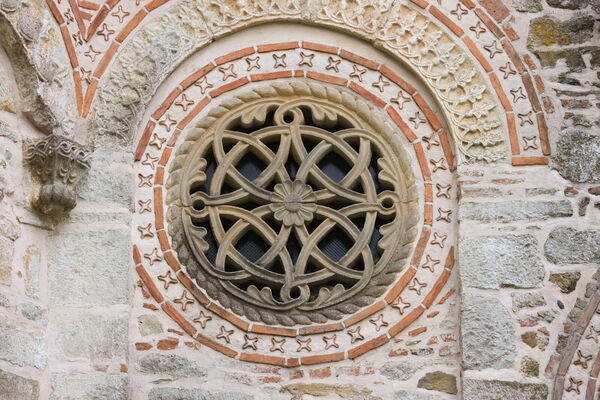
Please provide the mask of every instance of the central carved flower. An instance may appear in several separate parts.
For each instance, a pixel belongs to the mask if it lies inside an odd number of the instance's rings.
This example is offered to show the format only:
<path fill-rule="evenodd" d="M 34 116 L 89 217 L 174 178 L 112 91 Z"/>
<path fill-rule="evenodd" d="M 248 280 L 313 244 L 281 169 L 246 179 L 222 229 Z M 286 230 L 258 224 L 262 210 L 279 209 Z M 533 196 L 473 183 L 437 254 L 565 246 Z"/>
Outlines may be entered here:
<path fill-rule="evenodd" d="M 272 203 L 268 206 L 274 214 L 275 219 L 282 221 L 284 226 L 296 225 L 300 226 L 312 220 L 314 211 L 318 208 L 315 203 L 316 197 L 311 187 L 300 180 L 288 181 L 275 185 L 271 198 Z"/>

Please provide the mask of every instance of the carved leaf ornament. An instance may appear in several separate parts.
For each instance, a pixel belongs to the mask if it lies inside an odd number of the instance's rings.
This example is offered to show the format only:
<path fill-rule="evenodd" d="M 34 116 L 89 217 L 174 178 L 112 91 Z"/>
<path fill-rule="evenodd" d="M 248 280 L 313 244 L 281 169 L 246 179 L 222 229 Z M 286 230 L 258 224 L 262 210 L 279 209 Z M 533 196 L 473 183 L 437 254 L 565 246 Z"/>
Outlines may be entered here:
<path fill-rule="evenodd" d="M 372 302 L 386 291 L 403 267 L 415 236 L 418 213 L 414 179 L 407 159 L 397 142 L 397 134 L 380 113 L 345 90 L 312 83 L 289 81 L 259 88 L 230 99 L 211 111 L 187 136 L 172 164 L 168 183 L 169 231 L 180 260 L 190 274 L 209 296 L 237 314 L 254 321 L 291 326 L 297 324 L 322 323 L 356 311 Z"/>

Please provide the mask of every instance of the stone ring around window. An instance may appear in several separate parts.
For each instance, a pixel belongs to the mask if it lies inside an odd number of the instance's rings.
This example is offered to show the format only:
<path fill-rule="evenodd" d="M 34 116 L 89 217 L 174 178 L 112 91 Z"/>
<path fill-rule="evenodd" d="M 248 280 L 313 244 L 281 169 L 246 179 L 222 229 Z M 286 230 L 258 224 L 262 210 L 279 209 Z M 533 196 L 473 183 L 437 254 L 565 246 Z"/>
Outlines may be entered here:
<path fill-rule="evenodd" d="M 233 312 L 252 321 L 289 326 L 337 320 L 372 303 L 392 286 L 412 249 L 419 217 L 417 195 L 411 165 L 400 145 L 400 133 L 394 130 L 384 114 L 348 91 L 303 81 L 286 81 L 260 87 L 229 99 L 208 113 L 185 137 L 170 168 L 168 186 L 169 232 L 180 261 L 208 296 Z"/>

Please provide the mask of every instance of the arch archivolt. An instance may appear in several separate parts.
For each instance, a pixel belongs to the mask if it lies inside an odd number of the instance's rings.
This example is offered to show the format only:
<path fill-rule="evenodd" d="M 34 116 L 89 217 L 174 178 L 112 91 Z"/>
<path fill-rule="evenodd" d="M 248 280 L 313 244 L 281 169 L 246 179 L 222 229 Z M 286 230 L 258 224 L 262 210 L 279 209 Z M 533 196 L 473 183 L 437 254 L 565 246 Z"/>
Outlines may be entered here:
<path fill-rule="evenodd" d="M 338 47 L 333 42 L 287 41 L 240 48 L 225 52 L 212 51 L 197 55 L 198 59 L 186 62 L 168 83 L 170 90 L 163 88 L 146 116 L 145 126 L 136 147 L 137 211 L 134 217 L 134 257 L 137 271 L 156 304 L 185 331 L 199 342 L 227 356 L 249 361 L 289 366 L 327 362 L 353 358 L 386 344 L 428 329 L 447 338 L 457 338 L 456 328 L 440 327 L 440 322 L 456 311 L 443 305 L 454 294 L 457 279 L 453 269 L 454 261 L 456 210 L 456 186 L 453 179 L 456 162 L 452 141 L 445 128 L 446 122 L 437 118 L 438 107 L 410 74 L 403 74 L 396 66 L 384 68 L 380 61 L 362 57 Z M 262 96 L 288 99 L 305 96 L 322 99 L 348 107 L 382 134 L 388 131 L 393 144 L 403 150 L 393 164 L 406 169 L 407 183 L 406 201 L 414 202 L 418 211 L 411 213 L 411 223 L 403 227 L 407 243 L 398 249 L 390 261 L 395 267 L 389 286 L 382 292 L 361 298 L 361 303 L 347 315 L 329 314 L 329 318 L 318 317 L 311 323 L 307 320 L 296 325 L 267 316 L 261 318 L 244 313 L 234 301 L 201 287 L 189 274 L 189 252 L 180 253 L 181 236 L 173 236 L 174 216 L 165 203 L 173 200 L 173 188 L 180 184 L 182 177 L 180 156 L 189 153 L 203 131 L 230 108 L 241 102 L 258 100 Z"/>

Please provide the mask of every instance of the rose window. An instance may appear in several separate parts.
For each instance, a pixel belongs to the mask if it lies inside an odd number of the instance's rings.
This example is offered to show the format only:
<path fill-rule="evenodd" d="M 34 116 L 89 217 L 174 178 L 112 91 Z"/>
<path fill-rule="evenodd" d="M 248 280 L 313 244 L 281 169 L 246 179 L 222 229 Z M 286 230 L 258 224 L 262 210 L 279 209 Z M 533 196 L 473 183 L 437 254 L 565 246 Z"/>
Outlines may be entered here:
<path fill-rule="evenodd" d="M 395 132 L 377 112 L 349 93 L 323 86 L 297 83 L 263 90 L 255 90 L 225 102 L 213 110 L 188 134 L 171 167 L 169 185 L 169 231 L 179 258 L 189 273 L 211 298 L 235 313 L 251 320 L 286 325 L 321 323 L 353 313 L 370 304 L 387 290 L 403 267 L 414 233 L 411 229 L 418 219 L 414 191 L 406 160 L 396 144 Z"/>

